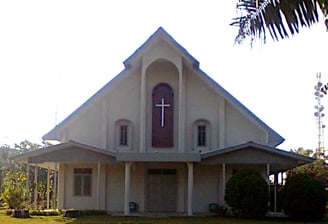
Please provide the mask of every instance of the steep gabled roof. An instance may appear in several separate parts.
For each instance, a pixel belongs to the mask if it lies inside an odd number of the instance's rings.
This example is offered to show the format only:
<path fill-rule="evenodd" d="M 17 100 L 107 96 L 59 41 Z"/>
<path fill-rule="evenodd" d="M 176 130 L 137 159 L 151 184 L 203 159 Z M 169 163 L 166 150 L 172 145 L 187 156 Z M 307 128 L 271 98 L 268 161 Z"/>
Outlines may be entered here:
<path fill-rule="evenodd" d="M 160 40 L 164 40 L 168 44 L 182 53 L 182 56 L 185 60 L 191 67 L 195 69 L 201 78 L 219 94 L 223 96 L 227 101 L 238 108 L 267 131 L 271 140 L 268 144 L 276 146 L 280 144 L 284 141 L 284 138 L 282 137 L 267 125 L 248 109 L 213 79 L 200 69 L 199 68 L 199 62 L 184 48 L 170 35 L 160 26 L 156 31 L 156 32 L 151 35 L 133 54 L 124 61 L 125 69 L 115 77 L 90 98 L 57 126 L 49 132 L 42 137 L 45 139 L 49 139 L 51 135 L 56 129 L 60 127 L 75 116 L 80 111 L 94 100 L 106 89 L 115 82 L 120 80 L 120 77 L 124 75 L 126 71 L 130 69 L 141 57 L 144 51 L 149 47 L 153 46 L 153 44 Z"/>
<path fill-rule="evenodd" d="M 140 57 L 145 49 L 153 43 L 155 43 L 159 40 L 164 40 L 168 43 L 173 47 L 177 49 L 181 52 L 183 56 L 192 66 L 193 67 L 197 69 L 199 68 L 199 62 L 182 46 L 169 34 L 161 27 L 159 27 L 139 48 L 129 57 L 123 62 L 126 68 L 130 68 Z"/>

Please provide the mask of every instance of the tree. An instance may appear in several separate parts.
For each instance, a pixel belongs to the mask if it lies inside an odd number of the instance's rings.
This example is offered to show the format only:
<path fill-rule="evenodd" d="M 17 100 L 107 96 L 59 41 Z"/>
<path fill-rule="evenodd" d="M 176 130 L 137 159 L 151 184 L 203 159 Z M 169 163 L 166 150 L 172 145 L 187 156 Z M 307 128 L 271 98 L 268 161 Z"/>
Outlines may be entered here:
<path fill-rule="evenodd" d="M 298 173 L 305 173 L 323 182 L 325 186 L 327 186 L 328 188 L 328 166 L 326 162 L 328 158 L 326 157 L 327 158 L 318 159 L 311 163 L 300 166 L 293 169 L 287 172 L 287 177 L 292 176 Z M 294 152 L 302 155 L 309 156 L 315 156 L 315 154 L 313 150 L 308 149 L 306 150 L 302 148 L 298 148 L 297 150 L 291 150 Z"/>
<path fill-rule="evenodd" d="M 235 17 L 230 25 L 238 26 L 239 30 L 235 42 L 240 44 L 246 37 L 250 36 L 252 39 L 258 38 L 266 40 L 266 31 L 268 30 L 271 36 L 275 40 L 283 39 L 300 32 L 299 31 L 299 27 L 310 27 L 319 20 L 319 13 L 322 13 L 325 18 L 325 23 L 328 32 L 328 0 L 250 0 L 238 0 L 237 9 L 241 11 L 241 16 Z"/>
<path fill-rule="evenodd" d="M 252 169 L 241 169 L 236 172 L 228 181 L 226 185 L 225 199 L 227 203 L 232 209 L 236 213 L 239 215 L 249 217 L 261 217 L 265 215 L 268 210 L 268 202 L 269 198 L 268 193 L 268 185 L 264 179 L 256 170 Z"/>
<path fill-rule="evenodd" d="M 290 218 L 298 220 L 307 221 L 314 221 L 322 219 L 325 213 L 326 209 L 326 200 L 327 202 L 326 193 L 324 187 L 323 182 L 305 173 L 299 173 L 288 177 L 286 183 L 282 190 L 283 208 L 285 212 Z"/>
<path fill-rule="evenodd" d="M 35 150 L 41 148 L 42 146 L 38 144 L 25 140 L 15 145 L 14 149 L 10 149 L 9 146 L 4 146 L 0 147 L 1 151 L 0 156 L 0 169 L 2 173 L 3 177 L 3 181 L 1 185 L 0 192 L 0 197 L 7 207 L 18 208 L 25 206 L 24 202 L 26 194 L 27 166 L 10 160 L 9 156 L 16 153 L 21 153 Z M 39 199 L 44 199 L 45 197 L 47 174 L 47 169 L 38 169 L 38 191 L 40 195 Z M 34 172 L 35 166 L 29 170 L 29 174 L 30 188 L 28 194 L 33 197 L 35 195 L 33 193 L 36 186 L 34 179 Z"/>

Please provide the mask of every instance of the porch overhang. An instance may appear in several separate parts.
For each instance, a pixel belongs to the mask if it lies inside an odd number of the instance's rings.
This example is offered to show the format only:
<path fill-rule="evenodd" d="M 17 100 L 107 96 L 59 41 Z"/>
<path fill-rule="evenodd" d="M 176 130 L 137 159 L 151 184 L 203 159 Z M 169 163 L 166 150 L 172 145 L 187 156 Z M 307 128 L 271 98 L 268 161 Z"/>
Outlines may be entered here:
<path fill-rule="evenodd" d="M 117 161 L 122 162 L 128 161 L 135 162 L 200 162 L 201 160 L 200 154 L 196 153 L 117 153 L 116 155 Z"/>
<path fill-rule="evenodd" d="M 201 155 L 202 161 L 201 163 L 210 165 L 223 164 L 223 163 L 228 164 L 270 164 L 270 172 L 272 173 L 285 171 L 296 167 L 302 165 L 315 161 L 315 159 L 310 157 L 305 156 L 291 152 L 286 151 L 272 147 L 252 142 L 248 142 L 243 144 L 233 146 L 226 148 L 203 153 Z"/>
<path fill-rule="evenodd" d="M 48 167 L 53 168 L 53 164 L 57 162 L 62 163 L 93 163 L 97 162 L 104 163 L 116 163 L 115 154 L 106 150 L 83 144 L 73 141 L 69 141 L 67 142 L 43 148 L 37 150 L 24 153 L 12 156 L 11 159 L 21 163 L 37 164 L 41 167 L 48 168 Z"/>

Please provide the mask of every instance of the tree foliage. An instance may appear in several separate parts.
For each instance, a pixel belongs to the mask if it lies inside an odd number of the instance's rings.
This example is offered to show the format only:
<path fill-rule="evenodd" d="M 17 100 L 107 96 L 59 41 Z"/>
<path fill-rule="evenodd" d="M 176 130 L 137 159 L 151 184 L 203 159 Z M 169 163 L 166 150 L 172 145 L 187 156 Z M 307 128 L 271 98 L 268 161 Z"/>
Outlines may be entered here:
<path fill-rule="evenodd" d="M 25 202 L 30 200 L 26 200 L 26 196 L 32 196 L 33 201 L 33 193 L 35 188 L 37 185 L 39 194 L 44 197 L 46 189 L 45 186 L 46 186 L 47 170 L 38 168 L 38 186 L 36 183 L 34 179 L 34 175 L 35 167 L 31 167 L 29 171 L 29 185 L 30 187 L 26 193 L 27 166 L 23 164 L 19 164 L 9 159 L 11 155 L 35 150 L 41 148 L 42 146 L 38 144 L 25 140 L 15 145 L 13 149 L 6 145 L 0 147 L 0 169 L 1 173 L 0 180 L 1 185 L 0 190 L 0 198 L 6 207 L 13 208 L 21 208 L 26 206 Z"/>
<path fill-rule="evenodd" d="M 304 173 L 299 173 L 288 177 L 286 183 L 282 190 L 283 208 L 286 214 L 290 217 L 297 220 L 308 221 L 313 221 L 320 220 L 324 216 L 326 209 L 326 200 L 327 202 L 326 193 L 324 187 L 323 182 L 316 179 L 308 174 Z"/>
<path fill-rule="evenodd" d="M 253 217 L 263 217 L 268 210 L 268 202 L 269 198 L 268 191 L 268 186 L 266 182 L 260 174 L 256 170 L 252 169 L 241 169 L 234 174 L 229 180 L 226 185 L 225 199 L 228 204 L 232 209 L 233 211 L 242 216 Z"/>
<path fill-rule="evenodd" d="M 319 13 L 322 13 L 325 18 L 328 13 L 328 0 L 283 0 L 285 1 L 277 0 L 238 0 L 237 8 L 241 13 L 241 15 L 233 19 L 232 25 L 240 27 L 235 41 L 240 44 L 246 37 L 258 38 L 266 40 L 266 32 L 269 31 L 271 37 L 275 40 L 283 39 L 300 32 L 299 31 L 300 27 L 310 27 L 319 21 Z M 328 30 L 328 21 L 326 17 L 325 22 Z"/>

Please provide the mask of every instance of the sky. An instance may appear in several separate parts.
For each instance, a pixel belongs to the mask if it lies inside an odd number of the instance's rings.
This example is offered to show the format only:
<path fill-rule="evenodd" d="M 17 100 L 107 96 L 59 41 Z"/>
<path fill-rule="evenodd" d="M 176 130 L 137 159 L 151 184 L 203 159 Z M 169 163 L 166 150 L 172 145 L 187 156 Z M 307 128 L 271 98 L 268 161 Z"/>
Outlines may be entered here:
<path fill-rule="evenodd" d="M 276 42 L 268 38 L 265 44 L 257 40 L 251 48 L 248 40 L 239 46 L 233 43 L 238 30 L 229 25 L 238 14 L 235 7 L 236 1 L 198 0 L 169 0 L 165 1 L 143 0 L 97 1 L 73 0 L 44 1 L 0 0 L 0 146 L 4 144 L 12 145 L 26 140 L 41 144 L 41 137 L 69 115 L 103 86 L 124 69 L 123 62 L 153 34 L 161 26 L 195 58 L 200 62 L 200 69 L 210 76 L 229 92 L 264 122 L 286 139 L 278 148 L 287 150 L 300 148 L 313 149 L 317 146 L 316 118 L 314 116 L 316 102 L 314 94 L 314 87 L 317 82 L 316 73 L 321 71 L 323 84 L 328 82 L 328 66 L 327 61 L 328 43 L 328 34 L 321 17 L 319 23 L 310 28 L 302 29 L 300 33 L 290 38 Z M 323 97 L 321 104 L 327 106 L 327 97 Z M 323 123 L 328 123 L 323 117 Z"/>

